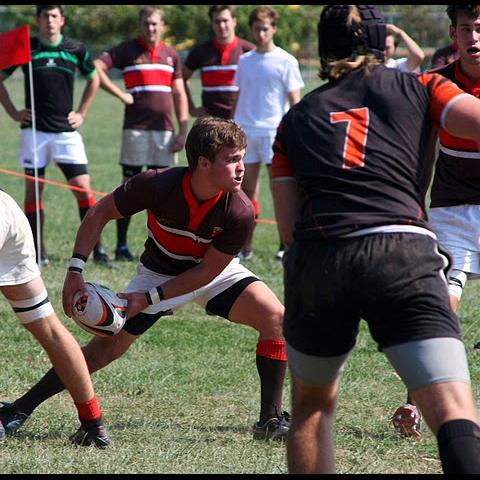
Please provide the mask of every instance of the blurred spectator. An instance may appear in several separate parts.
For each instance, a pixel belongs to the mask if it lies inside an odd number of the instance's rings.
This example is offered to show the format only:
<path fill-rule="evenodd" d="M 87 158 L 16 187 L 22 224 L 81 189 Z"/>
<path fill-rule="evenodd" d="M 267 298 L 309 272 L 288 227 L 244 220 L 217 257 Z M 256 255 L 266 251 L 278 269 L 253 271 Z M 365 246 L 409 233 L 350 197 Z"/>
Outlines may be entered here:
<path fill-rule="evenodd" d="M 262 164 L 266 164 L 269 174 L 273 155 L 272 149 L 278 125 L 288 109 L 300 101 L 301 90 L 304 86 L 298 62 L 295 57 L 276 45 L 274 40 L 280 15 L 272 7 L 260 7 L 251 12 L 249 19 L 249 26 L 256 45 L 255 49 L 242 55 L 239 59 L 238 66 L 233 82 L 239 89 L 239 94 L 234 111 L 234 119 L 245 131 L 248 141 L 247 151 L 244 159 L 245 171 L 242 187 L 249 198 L 253 201 L 259 198 L 259 188 L 260 168 Z M 249 260 L 253 254 L 253 230 L 239 255 L 241 260 Z M 276 258 L 281 260 L 283 256 L 283 246 L 280 245 Z"/>
<path fill-rule="evenodd" d="M 431 68 L 434 69 L 439 68 L 452 62 L 459 58 L 458 50 L 455 44 L 452 44 L 447 46 L 437 49 L 434 53 L 431 60 Z"/>
<path fill-rule="evenodd" d="M 145 5 L 139 11 L 139 25 L 140 35 L 117 44 L 102 54 L 95 62 L 101 82 L 101 88 L 120 100 L 125 106 L 120 159 L 124 181 L 141 172 L 144 166 L 150 169 L 169 167 L 176 163 L 177 153 L 184 148 L 188 123 L 188 99 L 185 91 L 180 58 L 176 50 L 163 42 L 162 36 L 165 31 L 164 9 L 155 5 Z M 117 241 L 114 258 L 119 261 L 134 261 L 135 259 L 129 249 L 127 239 L 130 217 L 117 218 Z M 107 74 L 112 67 L 122 71 L 126 91 L 117 86 Z M 178 129 L 175 133 L 174 113 L 178 124 Z"/>
<path fill-rule="evenodd" d="M 233 117 L 233 108 L 238 96 L 238 87 L 232 84 L 240 55 L 255 48 L 254 44 L 238 37 L 235 32 L 237 24 L 234 5 L 212 5 L 209 10 L 209 16 L 212 29 L 214 33 L 214 37 L 198 45 L 190 52 L 185 61 L 183 69 L 183 76 L 189 101 L 190 114 L 194 117 L 206 115 L 229 119 Z M 202 92 L 202 106 L 196 108 L 187 82 L 198 68 L 201 72 Z"/>
<path fill-rule="evenodd" d="M 387 31 L 385 53 L 385 65 L 390 68 L 395 68 L 405 72 L 420 72 L 420 65 L 425 58 L 425 54 L 416 42 L 403 30 L 392 24 L 386 24 Z M 408 56 L 396 59 L 393 58 L 396 50 L 400 42 L 402 42 L 408 52 Z"/>

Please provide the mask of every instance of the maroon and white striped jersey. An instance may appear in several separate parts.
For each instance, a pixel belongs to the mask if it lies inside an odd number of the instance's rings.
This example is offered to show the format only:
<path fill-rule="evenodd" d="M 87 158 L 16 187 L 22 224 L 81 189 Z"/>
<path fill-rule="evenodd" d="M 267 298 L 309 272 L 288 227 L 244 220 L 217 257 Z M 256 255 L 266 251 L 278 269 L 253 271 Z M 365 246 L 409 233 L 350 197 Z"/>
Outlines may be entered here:
<path fill-rule="evenodd" d="M 172 91 L 172 86 L 175 79 L 182 78 L 181 63 L 177 50 L 162 43 L 153 48 L 147 45 L 141 38 L 137 38 L 123 42 L 103 53 L 100 58 L 109 68 L 116 68 L 121 69 L 126 90 L 134 96 L 134 103 L 125 107 L 124 129 L 138 129 L 168 131 L 174 131 L 173 115 L 174 107 Z"/>
<path fill-rule="evenodd" d="M 230 119 L 233 115 L 232 109 L 238 94 L 238 87 L 233 85 L 233 81 L 236 70 L 239 57 L 243 54 L 255 48 L 253 44 L 236 36 L 233 41 L 223 46 L 217 39 L 210 40 L 202 43 L 197 46 L 190 52 L 185 61 L 185 66 L 192 71 L 200 69 L 202 86 L 202 104 L 209 115 Z"/>
<path fill-rule="evenodd" d="M 145 250 L 140 260 L 149 270 L 168 275 L 176 275 L 200 263 L 210 245 L 226 254 L 235 255 L 240 251 L 254 225 L 255 220 L 253 207 L 251 202 L 241 189 L 238 193 L 221 192 L 215 197 L 199 204 L 190 187 L 191 170 L 182 166 L 168 169 L 149 170 L 133 177 L 114 191 L 114 198 L 117 209 L 124 216 L 130 216 L 143 210 L 147 211 L 148 238 L 145 243 Z"/>

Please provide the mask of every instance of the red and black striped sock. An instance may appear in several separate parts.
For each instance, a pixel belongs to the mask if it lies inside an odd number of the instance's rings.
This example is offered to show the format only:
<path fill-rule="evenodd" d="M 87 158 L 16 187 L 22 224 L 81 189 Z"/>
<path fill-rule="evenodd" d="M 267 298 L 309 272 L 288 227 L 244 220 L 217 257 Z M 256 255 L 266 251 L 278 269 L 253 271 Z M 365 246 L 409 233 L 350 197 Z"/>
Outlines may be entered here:
<path fill-rule="evenodd" d="M 278 416 L 282 413 L 282 405 L 283 385 L 286 371 L 287 359 L 285 345 L 285 341 L 278 341 L 266 340 L 258 342 L 256 352 L 256 363 L 258 372 L 260 377 L 261 393 L 261 400 L 260 421 L 262 422 L 270 418 Z"/>

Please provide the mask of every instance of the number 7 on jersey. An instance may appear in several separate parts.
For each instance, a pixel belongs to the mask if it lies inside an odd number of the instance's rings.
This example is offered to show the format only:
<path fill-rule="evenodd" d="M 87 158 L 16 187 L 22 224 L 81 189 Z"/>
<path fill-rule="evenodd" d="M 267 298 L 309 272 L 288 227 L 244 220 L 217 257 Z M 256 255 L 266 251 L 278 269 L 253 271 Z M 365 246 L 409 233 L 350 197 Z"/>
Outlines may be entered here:
<path fill-rule="evenodd" d="M 330 112 L 330 123 L 334 124 L 342 122 L 347 122 L 343 156 L 343 169 L 363 167 L 365 164 L 365 149 L 367 140 L 369 123 L 369 109 L 365 107 L 348 110 L 343 112 Z"/>

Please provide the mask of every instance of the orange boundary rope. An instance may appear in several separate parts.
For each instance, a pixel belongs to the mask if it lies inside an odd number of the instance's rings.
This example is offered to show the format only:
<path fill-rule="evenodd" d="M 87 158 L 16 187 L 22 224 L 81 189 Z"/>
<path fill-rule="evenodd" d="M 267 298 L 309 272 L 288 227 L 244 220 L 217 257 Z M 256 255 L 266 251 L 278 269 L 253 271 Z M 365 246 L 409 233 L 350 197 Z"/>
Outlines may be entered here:
<path fill-rule="evenodd" d="M 101 197 L 107 195 L 107 193 L 93 190 L 85 189 L 80 187 L 76 187 L 71 185 L 42 178 L 37 178 L 38 182 L 51 185 L 62 188 L 68 189 L 74 191 L 84 192 L 88 192 Z M 28 175 L 22 173 L 0 168 L 0 173 L 23 178 L 34 181 L 36 177 Z M 256 219 L 256 223 L 266 224 L 271 225 L 275 225 L 278 223 L 274 220 L 260 219 Z"/>

